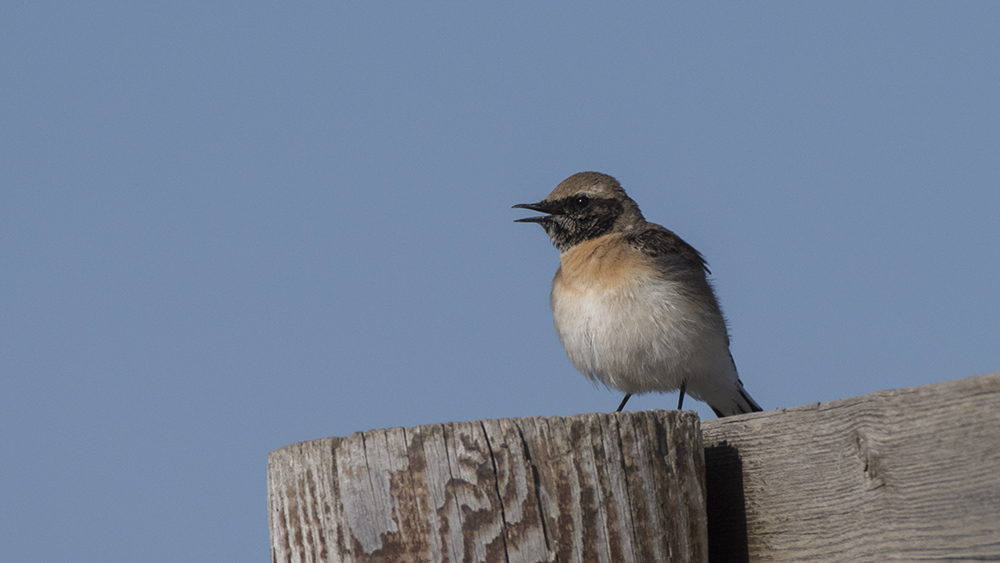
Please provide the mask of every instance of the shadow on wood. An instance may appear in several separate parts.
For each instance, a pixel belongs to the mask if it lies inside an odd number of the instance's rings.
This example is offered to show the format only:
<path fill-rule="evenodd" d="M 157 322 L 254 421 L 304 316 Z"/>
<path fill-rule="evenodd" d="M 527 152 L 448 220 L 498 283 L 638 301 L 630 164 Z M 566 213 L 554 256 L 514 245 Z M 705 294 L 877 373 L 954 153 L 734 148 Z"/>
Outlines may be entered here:
<path fill-rule="evenodd" d="M 747 546 L 747 526 L 743 484 L 743 469 L 738 450 L 724 442 L 705 448 L 709 553 L 709 562 L 714 563 L 745 563 L 749 561 Z"/>

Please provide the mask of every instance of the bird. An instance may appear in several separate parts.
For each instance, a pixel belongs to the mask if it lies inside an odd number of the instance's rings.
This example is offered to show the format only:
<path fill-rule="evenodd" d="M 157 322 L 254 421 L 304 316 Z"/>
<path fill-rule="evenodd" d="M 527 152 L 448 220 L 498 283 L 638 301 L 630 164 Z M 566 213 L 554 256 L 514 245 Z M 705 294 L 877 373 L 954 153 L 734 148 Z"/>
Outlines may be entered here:
<path fill-rule="evenodd" d="M 552 283 L 550 301 L 556 333 L 573 365 L 590 380 L 625 393 L 616 413 L 621 411 L 632 395 L 679 390 L 678 411 L 682 408 L 685 394 L 708 404 L 718 417 L 762 411 L 744 388 L 731 354 L 728 327 L 710 281 L 707 263 L 701 253 L 664 226 L 646 221 L 637 204 L 614 177 L 596 172 L 581 172 L 564 179 L 543 201 L 512 206 L 544 213 L 514 221 L 540 224 L 560 253 L 560 264 Z"/>

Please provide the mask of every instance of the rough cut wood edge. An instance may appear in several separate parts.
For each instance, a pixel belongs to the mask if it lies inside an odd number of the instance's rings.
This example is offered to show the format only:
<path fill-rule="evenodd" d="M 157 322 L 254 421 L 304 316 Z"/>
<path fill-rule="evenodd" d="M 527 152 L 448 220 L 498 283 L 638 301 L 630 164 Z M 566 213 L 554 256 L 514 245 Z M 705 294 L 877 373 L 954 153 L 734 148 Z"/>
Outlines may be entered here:
<path fill-rule="evenodd" d="M 715 561 L 811 561 L 1000 560 L 1000 372 L 930 385 L 879 392 L 849 399 L 703 422 L 710 512 L 710 560 Z"/>
<path fill-rule="evenodd" d="M 394 562 L 459 561 L 560 561 L 613 562 L 708 561 L 703 450 L 698 418 L 693 412 L 647 411 L 545 418 L 502 419 L 360 432 L 345 438 L 329 438 L 291 445 L 272 452 L 268 461 L 268 497 L 272 555 L 274 562 L 379 561 Z"/>

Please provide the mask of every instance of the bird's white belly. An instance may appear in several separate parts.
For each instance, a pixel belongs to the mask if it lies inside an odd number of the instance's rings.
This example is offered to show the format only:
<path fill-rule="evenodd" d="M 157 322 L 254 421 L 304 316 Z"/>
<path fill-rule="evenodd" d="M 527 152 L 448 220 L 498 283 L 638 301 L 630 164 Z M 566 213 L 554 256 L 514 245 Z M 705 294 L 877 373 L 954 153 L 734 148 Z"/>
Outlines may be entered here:
<path fill-rule="evenodd" d="M 685 380 L 692 384 L 704 377 L 716 377 L 732 369 L 725 326 L 718 313 L 680 294 L 678 283 L 640 276 L 608 288 L 599 284 L 559 283 L 554 285 L 551 300 L 556 331 L 574 366 L 589 378 L 598 380 L 610 387 L 629 393 L 676 390 Z"/>

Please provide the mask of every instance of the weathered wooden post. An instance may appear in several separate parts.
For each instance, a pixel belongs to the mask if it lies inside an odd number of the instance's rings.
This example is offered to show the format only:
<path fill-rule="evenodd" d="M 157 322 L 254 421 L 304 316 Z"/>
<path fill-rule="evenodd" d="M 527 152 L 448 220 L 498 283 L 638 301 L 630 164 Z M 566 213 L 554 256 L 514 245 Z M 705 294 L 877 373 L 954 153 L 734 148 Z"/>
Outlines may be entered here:
<path fill-rule="evenodd" d="M 273 562 L 283 562 L 573 561 L 586 562 L 707 562 L 704 453 L 698 417 L 692 412 L 646 411 L 545 418 L 501 419 L 360 432 L 345 438 L 329 438 L 291 445 L 270 453 L 268 464 L 268 503 Z"/>

